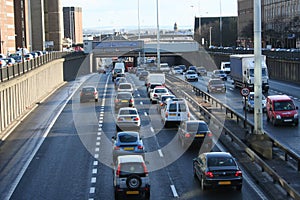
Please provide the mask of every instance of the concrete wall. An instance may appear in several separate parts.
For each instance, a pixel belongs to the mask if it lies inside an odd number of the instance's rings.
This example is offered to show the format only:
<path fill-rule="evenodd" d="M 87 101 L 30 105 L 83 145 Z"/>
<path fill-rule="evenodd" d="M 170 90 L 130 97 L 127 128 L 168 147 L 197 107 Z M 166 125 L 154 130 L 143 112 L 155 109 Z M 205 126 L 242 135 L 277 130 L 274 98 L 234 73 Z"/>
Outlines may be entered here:
<path fill-rule="evenodd" d="M 6 129 L 17 119 L 26 113 L 30 107 L 34 106 L 38 102 L 42 99 L 46 97 L 50 92 L 54 90 L 64 82 L 63 77 L 63 65 L 64 59 L 58 59 L 33 70 L 19 77 L 6 82 L 0 83 L 0 133 Z"/>

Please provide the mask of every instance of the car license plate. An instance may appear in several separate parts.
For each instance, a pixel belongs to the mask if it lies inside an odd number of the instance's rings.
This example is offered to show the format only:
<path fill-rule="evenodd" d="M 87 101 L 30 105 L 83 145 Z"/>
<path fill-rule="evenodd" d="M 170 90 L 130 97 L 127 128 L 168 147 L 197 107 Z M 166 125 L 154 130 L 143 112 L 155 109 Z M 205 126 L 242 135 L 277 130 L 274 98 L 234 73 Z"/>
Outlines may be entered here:
<path fill-rule="evenodd" d="M 204 134 L 196 134 L 196 137 L 204 137 Z"/>
<path fill-rule="evenodd" d="M 284 122 L 292 122 L 292 119 L 285 119 Z"/>
<path fill-rule="evenodd" d="M 125 120 L 127 121 L 131 121 L 131 117 L 126 117 Z"/>
<path fill-rule="evenodd" d="M 124 147 L 124 150 L 129 151 L 131 151 L 135 149 L 132 147 Z"/>
<path fill-rule="evenodd" d="M 135 195 L 139 194 L 139 191 L 126 191 L 126 194 Z"/>
<path fill-rule="evenodd" d="M 217 184 L 222 185 L 230 185 L 231 183 L 231 181 L 219 181 L 219 183 Z"/>
<path fill-rule="evenodd" d="M 176 116 L 176 113 L 170 113 L 170 116 Z"/>
<path fill-rule="evenodd" d="M 124 102 L 122 103 L 127 102 L 128 102 L 128 100 L 121 100 L 121 102 Z"/>

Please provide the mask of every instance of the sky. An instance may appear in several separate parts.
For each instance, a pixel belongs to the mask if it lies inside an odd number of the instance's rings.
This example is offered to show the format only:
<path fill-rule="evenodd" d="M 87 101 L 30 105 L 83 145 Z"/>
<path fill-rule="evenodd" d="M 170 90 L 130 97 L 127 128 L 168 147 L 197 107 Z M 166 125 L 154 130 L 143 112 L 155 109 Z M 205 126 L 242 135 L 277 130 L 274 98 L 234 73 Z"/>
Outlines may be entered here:
<path fill-rule="evenodd" d="M 110 28 L 120 29 L 128 27 L 138 27 L 138 22 L 140 22 L 140 28 L 157 27 L 157 8 L 156 4 L 157 0 L 61 0 L 63 7 L 82 7 L 83 23 L 83 28 L 111 29 Z M 194 18 L 196 16 L 210 17 L 223 16 L 237 16 L 237 0 L 158 0 L 158 6 L 159 26 L 173 28 L 175 21 L 179 28 L 193 28 Z"/>

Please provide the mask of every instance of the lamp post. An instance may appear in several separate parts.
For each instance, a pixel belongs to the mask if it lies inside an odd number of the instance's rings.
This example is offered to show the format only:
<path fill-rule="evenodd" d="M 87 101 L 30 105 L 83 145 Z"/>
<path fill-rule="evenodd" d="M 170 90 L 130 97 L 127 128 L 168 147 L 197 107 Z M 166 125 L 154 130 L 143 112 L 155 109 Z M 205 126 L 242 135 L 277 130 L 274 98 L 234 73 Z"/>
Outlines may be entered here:
<path fill-rule="evenodd" d="M 157 13 L 157 67 L 159 71 L 160 69 L 160 39 L 159 24 L 159 11 L 158 4 L 158 0 L 156 0 L 157 7 L 155 8 L 157 8 L 156 13 L 157 11 L 156 15 Z"/>
<path fill-rule="evenodd" d="M 140 0 L 138 0 L 138 17 L 137 15 L 138 19 L 138 39 L 140 39 Z"/>
<path fill-rule="evenodd" d="M 210 35 L 208 36 L 210 37 L 209 41 L 210 39 L 209 43 L 209 47 L 213 46 L 212 45 L 211 39 L 212 37 L 212 31 L 211 33 L 212 27 L 209 27 L 209 31 Z"/>
<path fill-rule="evenodd" d="M 219 0 L 220 14 L 220 47 L 222 47 L 223 46 L 222 41 L 222 11 L 221 0 Z"/>

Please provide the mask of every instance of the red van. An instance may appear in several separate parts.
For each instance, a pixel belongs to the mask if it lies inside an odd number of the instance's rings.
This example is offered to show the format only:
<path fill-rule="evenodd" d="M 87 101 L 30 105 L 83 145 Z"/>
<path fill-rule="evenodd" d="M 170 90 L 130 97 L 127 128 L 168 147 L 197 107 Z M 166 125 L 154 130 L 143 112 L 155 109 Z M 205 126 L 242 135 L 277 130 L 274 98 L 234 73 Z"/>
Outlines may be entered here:
<path fill-rule="evenodd" d="M 293 124 L 297 126 L 299 122 L 298 108 L 290 97 L 286 95 L 272 95 L 267 97 L 266 107 L 267 109 L 267 121 L 271 121 L 274 126 L 278 124 Z"/>

